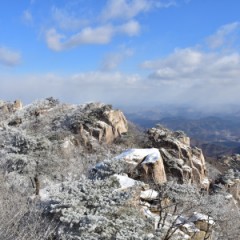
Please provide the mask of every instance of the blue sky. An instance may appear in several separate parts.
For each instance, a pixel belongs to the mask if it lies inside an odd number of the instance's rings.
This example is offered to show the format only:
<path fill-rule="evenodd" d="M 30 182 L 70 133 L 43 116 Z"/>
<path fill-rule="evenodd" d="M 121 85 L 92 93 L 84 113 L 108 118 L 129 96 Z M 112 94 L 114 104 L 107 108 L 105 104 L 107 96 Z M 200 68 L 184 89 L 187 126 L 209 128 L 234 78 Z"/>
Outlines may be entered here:
<path fill-rule="evenodd" d="M 88 101 L 101 101 L 118 105 L 126 105 L 177 104 L 190 105 L 203 109 L 221 109 L 238 103 L 240 99 L 240 17 L 239 13 L 240 1 L 236 0 L 67 0 L 20 0 L 1 1 L 0 10 L 0 98 L 6 100 L 12 100 L 19 98 L 28 103 L 36 99 L 53 96 L 63 101 L 74 103 L 80 103 Z"/>

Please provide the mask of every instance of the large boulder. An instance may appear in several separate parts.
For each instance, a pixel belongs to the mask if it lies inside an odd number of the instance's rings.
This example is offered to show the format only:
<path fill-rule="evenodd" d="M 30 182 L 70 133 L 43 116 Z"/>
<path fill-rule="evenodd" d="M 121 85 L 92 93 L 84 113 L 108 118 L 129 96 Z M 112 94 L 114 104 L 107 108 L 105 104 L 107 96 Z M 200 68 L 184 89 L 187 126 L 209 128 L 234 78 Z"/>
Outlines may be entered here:
<path fill-rule="evenodd" d="M 130 149 L 125 151 L 121 154 L 119 156 L 115 157 L 116 160 L 120 160 L 125 161 L 128 165 L 129 163 L 129 171 L 134 178 L 137 179 L 143 180 L 145 182 L 153 182 L 157 184 L 162 184 L 166 182 L 166 175 L 163 163 L 163 160 L 160 153 L 158 149 L 154 148 L 151 148 L 147 149 Z"/>
<path fill-rule="evenodd" d="M 173 132 L 167 129 L 160 126 L 158 126 L 149 130 L 148 131 L 149 145 L 154 148 L 158 148 L 162 156 L 168 177 L 176 180 L 181 183 L 194 183 L 199 185 L 206 189 L 208 188 L 209 183 L 206 174 L 206 169 L 205 160 L 203 155 L 201 149 L 194 147 L 190 147 L 190 139 L 183 132 L 179 131 Z"/>

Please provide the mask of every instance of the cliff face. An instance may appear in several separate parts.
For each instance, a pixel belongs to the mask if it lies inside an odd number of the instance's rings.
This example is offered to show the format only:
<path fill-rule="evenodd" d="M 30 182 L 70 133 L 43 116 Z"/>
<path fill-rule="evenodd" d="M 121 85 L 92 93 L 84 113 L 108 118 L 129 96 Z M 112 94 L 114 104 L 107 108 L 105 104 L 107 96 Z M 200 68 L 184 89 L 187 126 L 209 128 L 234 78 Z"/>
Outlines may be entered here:
<path fill-rule="evenodd" d="M 166 170 L 169 179 L 175 179 L 181 183 L 191 183 L 196 184 L 203 188 L 207 189 L 209 184 L 208 179 L 206 173 L 206 169 L 205 160 L 201 150 L 195 147 L 190 147 L 190 139 L 182 132 L 173 132 L 165 128 L 159 126 L 148 130 L 148 134 L 149 142 L 150 146 L 158 148 L 162 156 Z"/>

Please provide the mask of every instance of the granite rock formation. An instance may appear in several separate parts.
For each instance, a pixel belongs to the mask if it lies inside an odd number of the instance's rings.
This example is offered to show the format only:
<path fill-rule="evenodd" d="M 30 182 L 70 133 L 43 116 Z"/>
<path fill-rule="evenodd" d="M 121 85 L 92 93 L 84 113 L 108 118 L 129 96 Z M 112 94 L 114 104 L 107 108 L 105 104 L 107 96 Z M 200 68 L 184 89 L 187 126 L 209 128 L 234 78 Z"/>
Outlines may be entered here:
<path fill-rule="evenodd" d="M 165 169 L 169 179 L 172 178 L 176 180 L 181 183 L 185 183 L 187 182 L 196 184 L 206 189 L 207 189 L 209 184 L 206 174 L 206 169 L 205 160 L 201 150 L 195 147 L 190 147 L 190 139 L 183 132 L 179 131 L 173 132 L 167 129 L 160 126 L 156 127 L 148 130 L 149 145 L 154 148 L 158 148 L 160 152 L 164 162 Z"/>
<path fill-rule="evenodd" d="M 129 171 L 128 172 L 133 178 L 142 180 L 145 182 L 153 182 L 157 184 L 162 184 L 166 182 L 167 181 L 164 167 L 163 160 L 158 149 L 154 148 L 149 148 L 151 149 L 144 148 L 146 149 L 130 149 L 125 151 L 114 159 L 126 162 L 129 166 Z"/>

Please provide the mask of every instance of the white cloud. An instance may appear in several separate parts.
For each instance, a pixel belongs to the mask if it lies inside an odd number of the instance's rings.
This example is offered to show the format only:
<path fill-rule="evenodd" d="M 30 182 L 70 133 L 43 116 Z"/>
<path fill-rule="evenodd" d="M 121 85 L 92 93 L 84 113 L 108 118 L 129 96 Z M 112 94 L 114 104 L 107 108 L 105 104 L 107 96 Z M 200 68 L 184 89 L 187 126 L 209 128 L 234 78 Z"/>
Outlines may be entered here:
<path fill-rule="evenodd" d="M 119 72 L 108 72 L 95 71 L 91 72 L 86 72 L 73 75 L 71 78 L 72 83 L 79 84 L 79 86 L 84 85 L 86 85 L 91 84 L 89 85 L 93 87 L 93 86 L 106 88 L 106 86 L 116 89 L 121 89 L 130 88 L 134 86 L 140 79 L 140 77 L 136 74 L 126 74 Z"/>
<path fill-rule="evenodd" d="M 49 48 L 55 51 L 59 51 L 85 44 L 107 44 L 111 42 L 114 36 L 122 34 L 129 37 L 136 36 L 140 33 L 141 25 L 137 20 L 133 19 L 140 14 L 151 10 L 155 8 L 166 8 L 175 5 L 175 0 L 108 0 L 106 5 L 101 13 L 94 16 L 86 10 L 83 14 L 80 14 L 80 4 L 76 10 L 76 5 L 67 3 L 63 9 L 55 7 L 52 8 L 52 25 L 45 33 L 45 39 Z M 120 20 L 115 23 L 114 19 Z M 96 23 L 100 23 L 97 27 Z M 72 32 L 70 36 L 70 32 Z"/>
<path fill-rule="evenodd" d="M 211 111 L 218 109 L 215 107 L 226 106 L 230 104 L 235 104 L 240 101 L 240 83 L 239 79 L 240 73 L 240 52 L 205 52 L 201 50 L 193 48 L 187 48 L 185 49 L 177 49 L 171 54 L 159 60 L 145 61 L 142 65 L 143 68 L 151 70 L 151 72 L 148 77 L 148 84 L 152 87 L 150 87 L 154 92 L 154 88 L 158 90 L 162 100 L 168 103 L 179 104 L 185 104 L 192 105 L 196 108 L 200 108 L 205 111 L 211 109 Z"/>
<path fill-rule="evenodd" d="M 228 46 L 230 42 L 231 45 L 233 40 L 234 41 L 236 40 L 234 34 L 235 36 L 236 31 L 240 30 L 240 22 L 235 22 L 228 24 L 224 25 L 218 29 L 216 33 L 211 36 L 207 39 L 207 42 L 210 48 L 217 48 L 221 47 L 226 44 Z"/>
<path fill-rule="evenodd" d="M 133 50 L 124 48 L 122 48 L 118 51 L 120 52 L 110 53 L 104 58 L 102 63 L 101 65 L 101 69 L 105 71 L 108 71 L 116 69 L 122 62 L 123 61 L 127 58 L 133 55 Z"/>
<path fill-rule="evenodd" d="M 108 20 L 117 19 L 130 19 L 135 17 L 141 13 L 146 12 L 154 8 L 164 8 L 169 7 L 175 5 L 175 1 L 163 1 L 165 2 L 158 0 L 109 0 L 106 6 L 101 15 L 102 19 L 106 21 Z"/>
<path fill-rule="evenodd" d="M 130 1 L 122 0 L 109 0 L 107 5 L 102 14 L 102 18 L 105 20 L 108 20 L 117 18 L 126 19 L 130 19 L 134 17 L 140 13 L 140 12 L 144 12 L 148 11 L 151 7 L 151 1 L 141 0 L 133 0 L 129 2 Z"/>
<path fill-rule="evenodd" d="M 129 21 L 128 22 L 123 24 L 118 27 L 117 26 L 117 30 L 118 32 L 127 34 L 129 36 L 135 36 L 139 34 L 140 30 L 140 25 L 137 21 L 133 20 Z"/>
<path fill-rule="evenodd" d="M 97 28 L 87 27 L 83 29 L 78 33 L 70 37 L 66 45 L 70 47 L 79 45 L 84 44 L 106 44 L 110 42 L 114 34 L 114 29 L 112 25 L 103 25 L 105 26 L 95 27 Z"/>
<path fill-rule="evenodd" d="M 166 57 L 158 60 L 149 61 L 145 61 L 142 65 L 144 68 L 155 69 L 163 69 L 168 68 L 175 69 L 179 69 L 183 71 L 187 71 L 192 70 L 202 61 L 202 54 L 200 51 L 189 48 L 185 48 L 187 49 L 175 49 L 175 51 Z"/>
<path fill-rule="evenodd" d="M 229 53 L 205 52 L 198 50 L 188 48 L 186 49 L 179 49 L 165 58 L 159 60 L 153 61 L 148 61 L 144 62 L 142 66 L 145 68 L 151 69 L 154 71 L 150 74 L 150 78 L 154 79 L 157 81 L 170 81 L 174 82 L 178 84 L 186 84 L 190 86 L 197 83 L 206 83 L 206 87 L 209 82 L 219 84 L 228 80 L 233 80 L 237 82 L 239 78 L 240 74 L 240 57 L 239 53 Z"/>
<path fill-rule="evenodd" d="M 67 38 L 63 35 L 59 34 L 56 29 L 53 28 L 48 30 L 45 35 L 47 44 L 49 48 L 55 51 L 59 51 L 86 44 L 106 44 L 110 42 L 115 35 L 120 34 L 124 34 L 130 36 L 137 35 L 140 30 L 140 27 L 137 21 L 130 21 L 122 25 L 114 26 L 110 24 L 100 26 L 95 28 L 89 27 L 83 28 L 80 32 L 73 35 Z M 64 39 L 66 41 L 60 41 Z"/>
<path fill-rule="evenodd" d="M 181 49 L 175 49 L 174 52 L 163 58 L 155 60 L 145 61 L 142 65 L 143 69 L 148 69 L 152 71 L 149 75 L 149 78 L 153 81 L 158 82 L 158 84 L 181 84 L 181 86 L 189 87 L 199 85 L 204 85 L 207 90 L 209 85 L 216 86 L 218 85 L 218 88 L 228 82 L 233 87 L 238 85 L 240 73 L 240 52 L 234 49 L 232 39 L 228 36 L 234 34 L 235 40 L 239 40 L 239 35 L 240 23 L 236 22 L 224 25 L 218 29 L 216 33 L 206 39 L 211 48 L 209 49 L 205 46 L 197 45 L 197 47 L 192 47 Z M 224 44 L 224 48 L 220 47 Z"/>
<path fill-rule="evenodd" d="M 167 103 L 192 105 L 195 108 L 199 108 L 204 111 L 223 111 L 240 101 L 240 83 L 239 79 L 240 73 L 240 52 L 234 48 L 234 43 L 229 35 L 234 36 L 234 41 L 239 41 L 239 23 L 232 23 L 220 27 L 218 31 L 207 40 L 211 48 L 210 49 L 203 45 L 197 45 L 197 47 L 192 47 L 181 49 L 177 49 L 165 57 L 155 60 L 146 61 L 142 64 L 142 68 L 150 70 L 148 77 L 148 83 L 153 92 L 155 87 L 159 92 L 161 99 Z"/>
<path fill-rule="evenodd" d="M 125 74 L 118 72 L 108 72 L 94 71 L 92 72 L 85 72 L 63 76 L 53 73 L 38 75 L 20 75 L 16 77 L 14 76 L 4 76 L 0 75 L 1 83 L 0 94 L 2 98 L 11 99 L 13 100 L 19 98 L 26 102 L 31 102 L 34 100 L 51 96 L 57 97 L 66 102 L 79 103 L 90 101 L 98 101 L 105 102 L 109 104 L 132 101 L 140 94 L 133 89 L 138 85 L 141 79 L 138 75 L 132 74 Z M 42 92 L 38 90 L 42 88 Z"/>
<path fill-rule="evenodd" d="M 106 44 L 110 42 L 114 34 L 114 30 L 112 26 L 110 25 L 107 25 L 95 28 L 87 27 L 83 29 L 78 33 L 73 35 L 68 38 L 67 38 L 63 35 L 59 34 L 56 29 L 49 29 L 46 33 L 46 41 L 49 48 L 55 51 L 60 51 L 64 50 L 81 45 L 88 44 Z M 66 41 L 60 41 L 64 39 Z"/>
<path fill-rule="evenodd" d="M 22 15 L 24 21 L 27 23 L 32 23 L 33 21 L 33 17 L 30 11 L 29 10 L 25 10 L 23 13 L 23 17 Z"/>
<path fill-rule="evenodd" d="M 60 28 L 67 31 L 71 30 L 71 31 L 80 29 L 83 26 L 85 26 L 90 22 L 86 19 L 77 17 L 75 13 L 74 15 L 73 12 L 69 13 L 68 11 L 64 9 L 61 9 L 54 7 L 52 9 L 52 15 L 53 19 L 59 28 Z"/>
<path fill-rule="evenodd" d="M 51 29 L 50 29 L 46 32 L 45 37 L 47 44 L 49 48 L 55 51 L 59 51 L 63 50 L 63 46 L 64 47 L 62 43 L 61 44 L 61 39 L 64 39 L 65 37 L 65 36 L 60 34 L 56 31 L 57 30 L 53 28 Z"/>
<path fill-rule="evenodd" d="M 1 65 L 10 66 L 14 66 L 19 64 L 21 59 L 21 57 L 20 53 L 14 51 L 5 47 L 0 47 L 0 63 Z"/>

